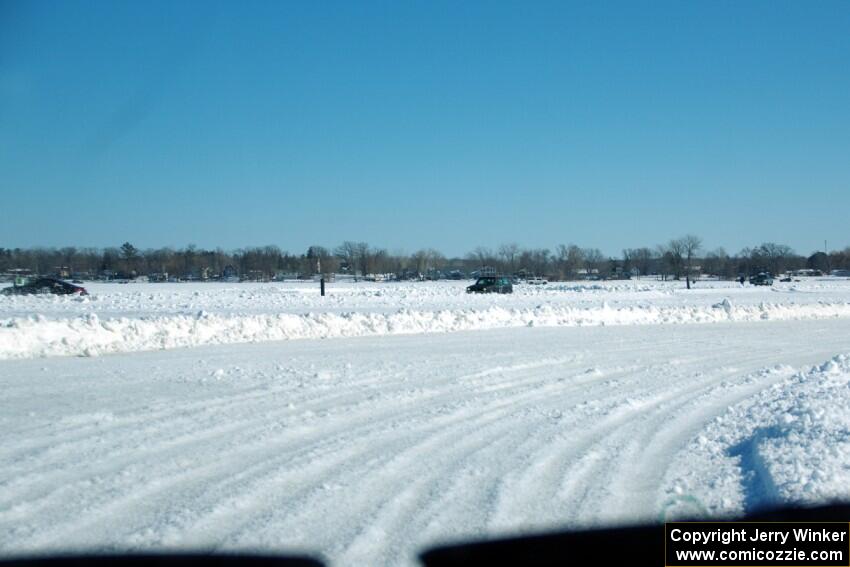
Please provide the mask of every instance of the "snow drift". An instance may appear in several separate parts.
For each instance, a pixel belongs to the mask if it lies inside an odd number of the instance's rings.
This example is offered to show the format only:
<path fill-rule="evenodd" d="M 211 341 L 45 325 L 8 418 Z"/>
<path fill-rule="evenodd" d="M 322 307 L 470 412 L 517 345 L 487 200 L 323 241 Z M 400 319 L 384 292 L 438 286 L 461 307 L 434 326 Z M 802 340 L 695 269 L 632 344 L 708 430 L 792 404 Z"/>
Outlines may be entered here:
<path fill-rule="evenodd" d="M 402 309 L 389 313 L 381 312 L 241 314 L 214 314 L 200 311 L 193 315 L 181 315 L 103 318 L 94 313 L 70 318 L 49 318 L 42 316 L 16 317 L 0 320 L 0 359 L 25 358 L 64 355 L 94 356 L 105 353 L 130 352 L 205 345 L 282 340 L 450 332 L 514 327 L 682 324 L 740 321 L 777 320 L 850 317 L 850 303 L 825 303 L 793 304 L 771 303 L 737 306 L 725 300 L 710 306 L 658 306 L 650 304 L 613 307 L 605 302 L 593 307 L 542 304 L 528 308 L 506 308 L 497 306 L 481 309 L 452 309 L 425 311 Z"/>
<path fill-rule="evenodd" d="M 837 356 L 821 365 L 800 372 L 763 390 L 757 395 L 735 406 L 708 425 L 677 458 L 671 469 L 680 473 L 670 481 L 670 492 L 683 503 L 698 502 L 698 508 L 683 506 L 681 513 L 730 514 L 789 503 L 813 504 L 846 499 L 850 482 L 850 417 L 846 410 L 850 402 L 850 354 Z"/>

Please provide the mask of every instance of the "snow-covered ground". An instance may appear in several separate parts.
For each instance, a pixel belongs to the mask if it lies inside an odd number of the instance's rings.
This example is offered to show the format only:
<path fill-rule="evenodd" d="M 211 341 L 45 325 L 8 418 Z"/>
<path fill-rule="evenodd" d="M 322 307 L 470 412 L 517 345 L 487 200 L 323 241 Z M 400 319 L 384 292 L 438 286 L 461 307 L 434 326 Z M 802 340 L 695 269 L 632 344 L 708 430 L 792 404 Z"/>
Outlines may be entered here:
<path fill-rule="evenodd" d="M 327 296 L 321 297 L 316 283 L 264 284 L 88 284 L 91 296 L 0 296 L 0 359 L 61 355 L 92 355 L 192 346 L 291 339 L 346 337 L 457 331 L 529 326 L 561 326 L 678 324 L 733 321 L 850 317 L 850 279 L 826 278 L 764 287 L 744 286 L 731 282 L 700 282 L 691 290 L 686 290 L 683 283 L 650 281 L 553 283 L 545 286 L 517 285 L 513 295 L 466 295 L 465 282 L 354 284 L 329 284 Z"/>
<path fill-rule="evenodd" d="M 9 554 L 75 549 L 311 550 L 338 565 L 410 565 L 421 548 L 435 542 L 570 525 L 592 525 L 708 514 L 733 514 L 787 501 L 822 502 L 850 495 L 850 280 L 822 279 L 763 288 L 703 282 L 689 292 L 680 283 L 636 282 L 519 287 L 513 296 L 465 296 L 462 283 L 332 285 L 322 299 L 315 284 L 262 285 L 168 284 L 90 285 L 91 298 L 0 297 L 0 419 L 0 553 Z"/>

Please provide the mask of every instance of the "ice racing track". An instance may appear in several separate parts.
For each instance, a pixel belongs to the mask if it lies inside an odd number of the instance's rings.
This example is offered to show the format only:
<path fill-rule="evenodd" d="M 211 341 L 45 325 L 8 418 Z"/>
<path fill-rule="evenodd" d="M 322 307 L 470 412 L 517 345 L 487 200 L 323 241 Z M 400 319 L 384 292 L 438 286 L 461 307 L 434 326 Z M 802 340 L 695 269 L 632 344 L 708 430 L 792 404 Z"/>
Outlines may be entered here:
<path fill-rule="evenodd" d="M 732 411 L 749 401 L 777 397 L 805 373 L 850 350 L 850 319 L 568 328 L 527 328 L 433 334 L 236 344 L 81 358 L 58 357 L 3 361 L 0 424 L 0 549 L 6 554 L 74 549 L 312 550 L 337 565 L 409 565 L 424 546 L 436 542 L 562 526 L 599 525 L 693 513 L 738 514 L 794 495 L 793 476 L 786 475 L 752 480 L 771 471 L 770 451 L 759 452 L 758 424 L 745 424 L 752 411 Z M 833 479 L 809 475 L 807 493 L 824 496 Z M 846 376 L 829 368 L 823 375 Z"/>

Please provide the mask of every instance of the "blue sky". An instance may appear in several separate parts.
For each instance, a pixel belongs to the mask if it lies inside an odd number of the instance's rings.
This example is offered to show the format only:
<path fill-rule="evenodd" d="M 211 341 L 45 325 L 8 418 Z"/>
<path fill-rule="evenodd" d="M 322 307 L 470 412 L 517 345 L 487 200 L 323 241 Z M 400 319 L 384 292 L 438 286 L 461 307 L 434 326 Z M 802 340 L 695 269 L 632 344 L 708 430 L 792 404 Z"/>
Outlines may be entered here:
<path fill-rule="evenodd" d="M 297 253 L 314 243 L 332 246 L 349 239 L 409 252 L 427 246 L 452 254 L 511 241 L 535 248 L 573 242 L 618 256 L 620 248 L 656 244 L 686 233 L 700 234 L 709 249 L 723 245 L 730 252 L 768 240 L 786 243 L 803 253 L 850 243 L 850 2 L 408 2 L 94 2 L 0 1 L 0 246 L 108 246 L 129 240 L 141 248 L 189 245 L 231 248 L 272 243 Z"/>

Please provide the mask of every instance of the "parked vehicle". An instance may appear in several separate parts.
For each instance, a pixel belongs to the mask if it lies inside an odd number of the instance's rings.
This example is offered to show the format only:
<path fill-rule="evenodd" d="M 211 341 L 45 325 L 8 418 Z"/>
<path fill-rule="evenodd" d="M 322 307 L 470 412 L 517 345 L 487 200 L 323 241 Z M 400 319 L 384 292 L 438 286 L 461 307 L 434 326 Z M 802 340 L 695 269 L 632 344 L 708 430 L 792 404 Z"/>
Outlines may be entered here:
<path fill-rule="evenodd" d="M 467 293 L 512 293 L 513 287 L 508 277 L 504 276 L 485 276 L 477 278 L 476 283 L 466 288 Z"/>
<path fill-rule="evenodd" d="M 540 277 L 527 278 L 526 283 L 533 285 L 544 285 L 548 284 L 548 280 L 544 278 Z"/>
<path fill-rule="evenodd" d="M 773 285 L 773 278 L 771 274 L 766 272 L 762 272 L 758 274 L 750 277 L 749 283 L 753 285 L 760 285 L 769 286 Z"/>
<path fill-rule="evenodd" d="M 76 294 L 83 295 L 88 295 L 87 290 L 83 287 L 69 283 L 59 279 L 53 278 L 42 277 L 32 279 L 23 284 L 5 288 L 0 291 L 4 295 L 22 295 L 43 294 L 66 295 Z"/>

